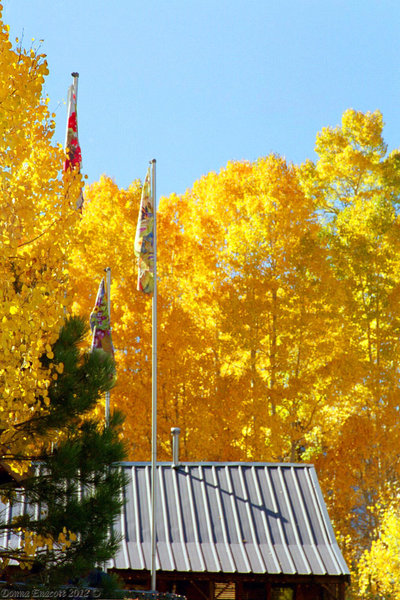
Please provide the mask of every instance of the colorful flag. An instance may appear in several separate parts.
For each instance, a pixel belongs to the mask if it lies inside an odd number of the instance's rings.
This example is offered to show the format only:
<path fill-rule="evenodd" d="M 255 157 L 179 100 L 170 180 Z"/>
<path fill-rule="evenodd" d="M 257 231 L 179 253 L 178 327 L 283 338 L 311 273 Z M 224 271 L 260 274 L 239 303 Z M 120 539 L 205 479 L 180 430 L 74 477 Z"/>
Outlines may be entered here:
<path fill-rule="evenodd" d="M 108 301 L 104 277 L 99 286 L 94 308 L 90 316 L 90 325 L 92 333 L 92 339 L 91 352 L 95 349 L 100 349 L 114 356 L 114 351 L 111 336 L 110 316 L 108 310 Z"/>
<path fill-rule="evenodd" d="M 70 86 L 68 94 L 68 103 L 67 126 L 65 146 L 65 151 L 67 155 L 64 165 L 64 172 L 75 169 L 80 172 L 82 161 L 81 150 L 78 137 L 77 110 L 77 78 L 79 77 L 78 73 L 72 73 L 74 80 L 73 84 Z M 81 190 L 80 195 L 77 201 L 76 207 L 80 210 L 83 204 L 83 195 Z"/>
<path fill-rule="evenodd" d="M 154 291 L 154 211 L 153 200 L 151 190 L 151 185 L 150 166 L 147 172 L 142 191 L 135 241 L 134 247 L 135 253 L 138 258 L 138 282 L 137 289 L 150 294 Z"/>

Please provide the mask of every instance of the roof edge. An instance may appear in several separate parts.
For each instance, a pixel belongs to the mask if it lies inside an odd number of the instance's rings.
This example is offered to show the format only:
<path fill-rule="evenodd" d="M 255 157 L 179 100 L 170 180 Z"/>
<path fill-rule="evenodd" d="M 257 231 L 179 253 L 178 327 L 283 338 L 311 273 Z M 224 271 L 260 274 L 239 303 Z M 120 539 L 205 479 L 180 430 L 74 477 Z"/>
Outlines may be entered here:
<path fill-rule="evenodd" d="M 302 468 L 306 467 L 315 469 L 314 464 L 310 463 L 273 462 L 252 462 L 230 461 L 180 461 L 178 466 L 247 466 L 270 467 L 298 467 Z M 151 466 L 151 461 L 122 461 L 116 464 L 123 466 Z M 172 466 L 174 461 L 157 461 L 157 466 Z"/>

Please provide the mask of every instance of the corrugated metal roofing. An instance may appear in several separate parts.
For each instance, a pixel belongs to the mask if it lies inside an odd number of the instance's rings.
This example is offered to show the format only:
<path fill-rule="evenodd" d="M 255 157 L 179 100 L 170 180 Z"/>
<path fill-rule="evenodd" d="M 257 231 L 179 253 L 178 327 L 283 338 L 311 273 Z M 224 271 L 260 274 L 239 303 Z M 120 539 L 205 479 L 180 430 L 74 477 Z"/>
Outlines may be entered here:
<path fill-rule="evenodd" d="M 164 571 L 321 575 L 342 576 L 349 572 L 335 539 L 314 467 L 302 464 L 250 463 L 183 463 L 177 469 L 170 463 L 158 463 L 157 468 L 157 481 L 158 491 L 156 517 L 157 547 L 157 569 Z M 151 463 L 123 463 L 129 482 L 125 490 L 125 508 L 116 527 L 124 538 L 112 566 L 118 569 L 151 570 Z"/>

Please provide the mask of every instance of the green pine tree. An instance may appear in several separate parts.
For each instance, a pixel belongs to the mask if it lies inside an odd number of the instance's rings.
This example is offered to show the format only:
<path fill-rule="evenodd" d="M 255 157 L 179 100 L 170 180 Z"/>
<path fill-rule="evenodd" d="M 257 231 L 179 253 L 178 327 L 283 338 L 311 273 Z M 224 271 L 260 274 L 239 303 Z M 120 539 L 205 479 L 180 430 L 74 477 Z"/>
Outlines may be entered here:
<path fill-rule="evenodd" d="M 112 358 L 99 349 L 90 354 L 80 351 L 80 345 L 86 334 L 86 326 L 82 319 L 76 317 L 67 319 L 53 348 L 54 359 L 43 356 L 43 365 L 63 363 L 65 369 L 49 387 L 50 404 L 43 414 L 36 415 L 19 426 L 28 439 L 35 440 L 37 451 L 34 456 L 15 456 L 3 455 L 3 460 L 31 461 L 29 475 L 18 482 L 11 477 L 0 484 L 0 493 L 4 502 L 7 498 L 12 504 L 14 513 L 20 513 L 21 503 L 30 508 L 9 523 L 5 505 L 0 515 L 0 532 L 9 532 L 11 543 L 20 535 L 37 534 L 57 540 L 62 531 L 72 532 L 76 537 L 69 547 L 38 547 L 33 557 L 27 557 L 20 548 L 10 546 L 0 549 L 0 558 L 9 558 L 30 568 L 24 571 L 26 579 L 51 585 L 72 581 L 84 576 L 97 565 L 102 564 L 115 554 L 119 541 L 113 533 L 112 525 L 120 511 L 124 476 L 116 464 L 125 458 L 125 448 L 119 437 L 119 431 L 122 419 L 120 414 L 112 414 L 108 428 L 91 415 L 91 411 L 104 393 L 112 388 L 114 381 L 114 366 Z"/>

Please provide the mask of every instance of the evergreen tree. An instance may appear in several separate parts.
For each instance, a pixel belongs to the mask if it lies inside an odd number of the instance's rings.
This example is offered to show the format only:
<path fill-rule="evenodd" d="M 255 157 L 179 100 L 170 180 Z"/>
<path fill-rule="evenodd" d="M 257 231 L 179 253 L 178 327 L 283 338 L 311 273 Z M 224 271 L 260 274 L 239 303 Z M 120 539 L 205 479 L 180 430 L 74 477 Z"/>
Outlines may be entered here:
<path fill-rule="evenodd" d="M 8 467 L 27 460 L 30 464 L 28 475 L 17 480 L 12 477 L 2 477 L 0 492 L 4 505 L 0 515 L 0 532 L 7 533 L 9 541 L 0 551 L 4 569 L 10 558 L 26 570 L 26 579 L 50 585 L 67 582 L 86 574 L 95 566 L 103 563 L 113 556 L 118 546 L 118 540 L 112 531 L 112 523 L 120 511 L 124 476 L 115 464 L 125 457 L 124 445 L 119 438 L 119 428 L 122 420 L 119 414 L 112 414 L 108 428 L 94 414 L 93 409 L 101 396 L 114 385 L 114 360 L 100 349 L 87 354 L 80 350 L 80 345 L 87 332 L 84 321 L 79 316 L 67 319 L 52 350 L 42 356 L 43 367 L 51 370 L 53 377 L 46 395 L 37 394 L 41 409 L 32 413 L 32 417 L 18 424 L 16 434 L 29 440 L 28 448 L 36 447 L 34 452 L 13 454 L 3 446 L 2 464 Z M 7 503 L 11 503 L 13 519 L 9 518 Z M 12 438 L 8 447 L 13 449 Z"/>

